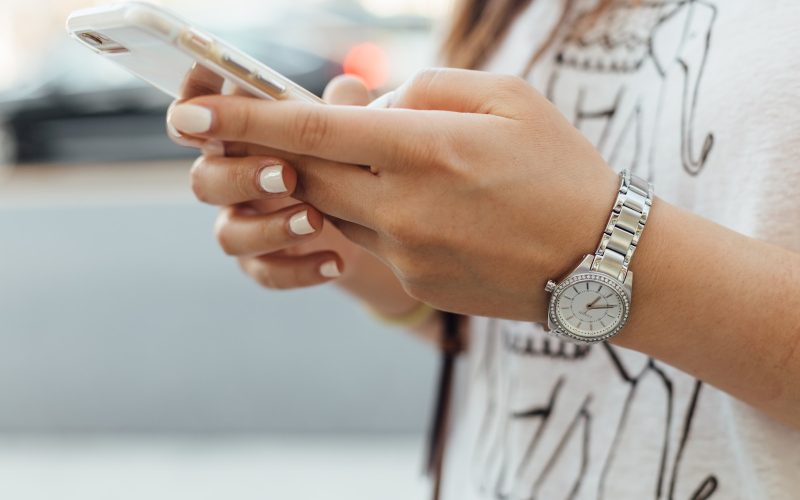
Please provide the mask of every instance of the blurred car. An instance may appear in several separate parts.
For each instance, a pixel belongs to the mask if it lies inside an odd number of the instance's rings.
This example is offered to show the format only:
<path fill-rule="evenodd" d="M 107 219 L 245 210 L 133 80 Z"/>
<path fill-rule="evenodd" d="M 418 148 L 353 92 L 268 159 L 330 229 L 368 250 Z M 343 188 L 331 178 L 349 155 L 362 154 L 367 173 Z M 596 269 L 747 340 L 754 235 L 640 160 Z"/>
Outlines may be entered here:
<path fill-rule="evenodd" d="M 169 159 L 193 156 L 195 152 L 172 144 L 164 134 L 164 111 L 171 101 L 169 97 L 69 40 L 58 47 L 45 59 L 42 72 L 14 91 L 0 94 L 0 163 L 91 162 Z M 284 46 L 241 34 L 225 37 L 248 52 L 319 96 L 328 80 L 342 71 L 340 64 L 309 52 Z"/>

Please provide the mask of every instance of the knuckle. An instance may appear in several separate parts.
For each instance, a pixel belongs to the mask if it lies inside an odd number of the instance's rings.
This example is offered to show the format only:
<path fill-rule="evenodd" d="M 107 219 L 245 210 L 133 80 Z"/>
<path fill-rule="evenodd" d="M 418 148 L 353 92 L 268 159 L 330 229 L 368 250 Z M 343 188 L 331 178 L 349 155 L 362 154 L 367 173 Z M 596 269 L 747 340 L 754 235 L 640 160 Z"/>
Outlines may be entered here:
<path fill-rule="evenodd" d="M 279 280 L 274 280 L 273 282 L 273 286 L 271 287 L 273 290 L 282 291 L 290 290 L 294 288 L 286 283 L 283 282 Z"/>
<path fill-rule="evenodd" d="M 415 72 L 413 76 L 411 77 L 408 90 L 415 94 L 425 94 L 429 88 L 437 77 L 441 75 L 443 70 L 435 68 L 424 68 Z"/>
<path fill-rule="evenodd" d="M 251 130 L 253 123 L 250 106 L 236 105 L 231 108 L 231 115 L 236 117 L 227 124 L 227 126 L 232 129 L 236 137 L 245 138 L 250 137 L 252 131 L 254 133 L 256 132 Z M 226 124 L 222 123 L 218 123 L 217 126 L 225 127 Z"/>
<path fill-rule="evenodd" d="M 308 278 L 304 275 L 303 270 L 300 266 L 292 266 L 289 273 L 291 286 L 288 288 L 293 288 L 304 285 L 308 282 Z"/>
<path fill-rule="evenodd" d="M 268 262 L 261 262 L 253 274 L 253 278 L 263 287 L 274 290 L 289 290 L 297 288 L 302 285 L 302 272 L 297 266 L 293 266 L 283 269 L 276 269 L 276 266 Z"/>
<path fill-rule="evenodd" d="M 281 276 L 281 273 L 273 272 L 269 273 L 269 281 L 271 285 L 270 288 L 277 290 L 289 290 L 296 287 L 291 276 L 295 271 L 288 271 L 289 276 Z"/>
<path fill-rule="evenodd" d="M 329 132 L 329 122 L 325 115 L 313 107 L 307 107 L 304 111 L 297 113 L 294 119 L 293 130 L 299 149 L 306 151 L 310 151 L 315 150 L 324 144 Z"/>
<path fill-rule="evenodd" d="M 401 101 L 412 107 L 416 105 L 425 104 L 427 95 L 434 81 L 442 71 L 441 69 L 431 68 L 424 68 L 415 72 L 405 85 L 400 89 Z"/>
<path fill-rule="evenodd" d="M 269 218 L 260 222 L 258 234 L 262 244 L 266 246 L 280 245 L 282 243 L 290 241 L 290 236 L 283 222 Z"/>
<path fill-rule="evenodd" d="M 205 203 L 210 203 L 210 198 L 206 188 L 207 187 L 205 181 L 204 157 L 201 156 L 195 161 L 190 170 L 190 182 L 192 191 L 198 200 Z"/>
<path fill-rule="evenodd" d="M 262 287 L 270 289 L 278 289 L 275 282 L 274 274 L 270 268 L 269 264 L 263 263 L 256 270 L 253 274 L 253 277 Z"/>
<path fill-rule="evenodd" d="M 515 75 L 499 75 L 495 84 L 495 96 L 502 97 L 515 96 L 528 91 L 530 85 L 522 78 Z"/>
<path fill-rule="evenodd" d="M 237 255 L 235 250 L 236 246 L 228 228 L 226 221 L 221 218 L 215 226 L 215 235 L 219 245 L 225 254 L 230 256 Z"/>
<path fill-rule="evenodd" d="M 237 162 L 238 164 L 229 169 L 229 178 L 230 188 L 238 200 L 242 201 L 246 200 L 252 196 L 254 190 L 252 186 L 255 181 L 252 169 L 248 168 L 248 164 L 245 160 L 241 162 Z"/>
<path fill-rule="evenodd" d="M 217 234 L 217 240 L 219 245 L 223 251 L 227 255 L 232 256 L 236 255 L 235 249 L 228 232 L 223 230 Z"/>

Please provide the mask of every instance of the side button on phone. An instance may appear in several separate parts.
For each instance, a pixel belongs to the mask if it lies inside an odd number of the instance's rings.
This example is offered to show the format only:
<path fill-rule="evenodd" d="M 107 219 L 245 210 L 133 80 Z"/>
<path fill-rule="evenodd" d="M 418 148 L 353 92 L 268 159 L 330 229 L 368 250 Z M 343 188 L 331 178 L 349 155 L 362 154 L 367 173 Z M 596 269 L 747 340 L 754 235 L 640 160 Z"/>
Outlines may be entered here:
<path fill-rule="evenodd" d="M 286 92 L 286 88 L 285 86 L 266 77 L 259 73 L 255 73 L 255 78 L 256 82 L 266 91 L 272 95 L 279 96 Z"/>

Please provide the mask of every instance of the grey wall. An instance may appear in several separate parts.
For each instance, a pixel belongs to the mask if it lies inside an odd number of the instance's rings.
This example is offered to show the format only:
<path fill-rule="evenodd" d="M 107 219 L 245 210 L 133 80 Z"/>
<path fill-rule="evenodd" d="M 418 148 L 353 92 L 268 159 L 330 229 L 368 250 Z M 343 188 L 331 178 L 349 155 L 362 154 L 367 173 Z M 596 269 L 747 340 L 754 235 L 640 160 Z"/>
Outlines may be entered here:
<path fill-rule="evenodd" d="M 218 249 L 210 232 L 215 211 L 192 204 L 186 205 L 0 209 L 0 431 L 419 431 L 426 425 L 437 359 L 430 348 L 398 331 L 380 327 L 332 287 L 285 293 L 266 292 L 251 282 Z"/>

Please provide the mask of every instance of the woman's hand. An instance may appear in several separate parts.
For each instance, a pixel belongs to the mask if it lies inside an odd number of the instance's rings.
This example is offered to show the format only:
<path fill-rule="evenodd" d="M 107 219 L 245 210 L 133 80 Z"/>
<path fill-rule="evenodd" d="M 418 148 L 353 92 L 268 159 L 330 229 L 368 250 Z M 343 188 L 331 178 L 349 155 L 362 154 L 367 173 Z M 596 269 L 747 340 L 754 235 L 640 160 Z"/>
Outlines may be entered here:
<path fill-rule="evenodd" d="M 202 201 L 222 207 L 215 228 L 220 245 L 227 254 L 236 257 L 242 269 L 264 287 L 276 289 L 288 289 L 314 285 L 334 280 L 338 285 L 375 309 L 389 316 L 401 315 L 415 308 L 418 302 L 406 294 L 395 276 L 376 258 L 347 239 L 312 206 L 292 198 L 297 181 L 295 170 L 284 158 L 289 158 L 293 164 L 309 170 L 324 160 L 278 151 L 261 145 L 231 141 L 223 142 L 181 134 L 168 123 L 168 134 L 178 144 L 202 149 L 204 154 L 195 163 L 191 171 L 192 187 L 197 197 Z M 369 103 L 369 93 L 362 81 L 352 77 L 337 77 L 329 84 L 323 97 L 332 104 L 363 105 Z M 198 65 L 187 77 L 183 90 L 183 100 L 202 95 L 216 94 L 221 91 L 222 78 Z M 436 333 L 424 331 L 425 335 Z"/>
<path fill-rule="evenodd" d="M 215 234 L 225 254 L 236 257 L 242 269 L 266 288 L 285 289 L 316 285 L 340 277 L 344 269 L 356 268 L 364 250 L 349 241 L 331 224 L 326 224 L 318 210 L 291 197 L 295 189 L 297 176 L 290 164 L 272 154 L 276 152 L 262 146 L 238 142 L 209 141 L 179 133 L 168 123 L 168 134 L 178 144 L 201 148 L 204 154 L 195 161 L 191 171 L 192 188 L 199 201 L 222 207 L 215 225 Z M 350 78 L 334 80 L 326 90 L 326 97 L 331 103 L 363 105 L 369 102 L 368 91 L 360 81 Z M 183 90 L 184 99 L 221 92 L 223 79 L 198 65 L 187 77 Z M 285 157 L 292 157 L 294 163 L 319 161 L 280 153 Z"/>
<path fill-rule="evenodd" d="M 387 262 L 412 296 L 445 310 L 523 320 L 544 321 L 546 297 L 543 288 L 547 279 L 559 277 L 576 264 L 579 257 L 594 250 L 607 219 L 618 186 L 616 177 L 590 143 L 546 100 L 521 79 L 463 70 L 430 70 L 421 73 L 381 102 L 391 109 L 312 105 L 298 102 L 270 102 L 236 96 L 203 96 L 174 107 L 169 121 L 179 132 L 199 138 L 252 143 L 286 153 L 299 178 L 293 195 L 334 217 L 340 232 Z M 322 159 L 311 163 L 296 160 L 308 155 Z M 281 212 L 281 224 L 295 212 Z M 311 221 L 322 220 L 314 211 Z"/>

